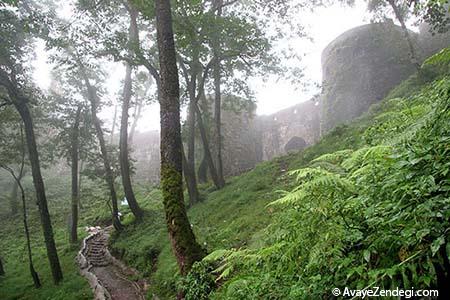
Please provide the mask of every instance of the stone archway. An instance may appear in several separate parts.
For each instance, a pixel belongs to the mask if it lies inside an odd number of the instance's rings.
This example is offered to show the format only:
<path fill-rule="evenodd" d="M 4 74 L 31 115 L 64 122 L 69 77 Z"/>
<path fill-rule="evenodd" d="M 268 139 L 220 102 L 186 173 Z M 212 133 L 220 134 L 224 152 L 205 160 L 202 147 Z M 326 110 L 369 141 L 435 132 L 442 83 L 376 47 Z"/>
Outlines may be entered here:
<path fill-rule="evenodd" d="M 286 152 L 298 151 L 303 149 L 306 148 L 307 144 L 305 140 L 303 138 L 296 136 L 294 136 L 288 141 L 284 147 L 285 152 L 288 153 Z"/>

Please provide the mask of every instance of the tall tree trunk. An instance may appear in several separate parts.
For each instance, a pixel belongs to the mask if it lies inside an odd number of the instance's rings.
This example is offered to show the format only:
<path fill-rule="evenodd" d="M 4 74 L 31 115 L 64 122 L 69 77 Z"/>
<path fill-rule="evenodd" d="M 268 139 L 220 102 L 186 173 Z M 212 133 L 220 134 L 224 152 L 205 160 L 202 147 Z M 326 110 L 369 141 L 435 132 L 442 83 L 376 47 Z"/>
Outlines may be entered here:
<path fill-rule="evenodd" d="M 216 160 L 217 164 L 217 174 L 220 186 L 224 186 L 225 182 L 223 174 L 222 147 L 221 116 L 221 75 L 220 52 L 220 37 L 217 31 L 213 36 L 213 44 L 214 66 L 213 75 L 214 79 L 215 101 L 214 117 L 215 123 L 216 138 L 217 156 Z M 219 19 L 221 17 L 222 11 L 223 0 L 216 0 L 216 19 Z"/>
<path fill-rule="evenodd" d="M 118 231 L 122 230 L 122 225 L 119 218 L 119 214 L 117 200 L 117 196 L 114 184 L 114 178 L 109 157 L 106 145 L 100 120 L 97 115 L 97 108 L 99 100 L 94 87 L 90 83 L 89 79 L 85 71 L 84 67 L 77 57 L 76 58 L 78 61 L 79 67 L 87 90 L 88 96 L 90 102 L 92 118 L 97 138 L 99 142 L 100 146 L 101 155 L 103 162 L 105 173 L 105 178 L 110 194 L 112 210 L 112 221 L 114 228 Z"/>
<path fill-rule="evenodd" d="M 75 117 L 74 124 L 72 129 L 71 144 L 71 208 L 71 215 L 70 238 L 70 242 L 75 244 L 78 240 L 77 232 L 78 222 L 78 214 L 79 196 L 78 175 L 79 153 L 79 132 L 80 118 L 82 106 L 78 106 Z"/>
<path fill-rule="evenodd" d="M 411 60 L 412 63 L 418 72 L 422 71 L 421 70 L 419 62 L 419 59 L 415 50 L 411 37 L 407 28 L 403 17 L 398 6 L 396 5 L 395 0 L 388 0 L 388 2 L 392 8 L 397 19 L 401 25 L 402 30 L 405 40 L 407 43 L 409 48 L 409 52 Z"/>
<path fill-rule="evenodd" d="M 58 284 L 63 278 L 62 270 L 60 265 L 54 238 L 50 215 L 48 209 L 47 201 L 45 192 L 45 188 L 40 168 L 40 164 L 34 131 L 33 123 L 31 115 L 25 99 L 15 100 L 14 104 L 22 119 L 24 124 L 27 147 L 28 149 L 34 186 L 36 191 L 36 195 L 44 237 L 47 253 L 54 283 Z"/>
<path fill-rule="evenodd" d="M 114 141 L 114 137 L 116 124 L 117 120 L 117 115 L 118 105 L 115 105 L 114 108 L 114 112 L 112 124 L 110 139 L 110 144 L 113 145 Z"/>
<path fill-rule="evenodd" d="M 191 206 L 199 201 L 199 195 L 195 170 L 195 133 L 196 129 L 195 122 L 195 110 L 194 106 L 197 100 L 196 97 L 197 80 L 199 60 L 199 55 L 198 48 L 194 46 L 194 50 L 191 68 L 191 72 L 190 76 L 182 61 L 180 63 L 183 69 L 185 79 L 189 96 L 189 104 L 187 120 L 187 127 L 188 142 L 187 140 L 188 154 L 186 158 L 185 153 L 183 149 L 183 169 L 190 199 L 189 203 Z"/>
<path fill-rule="evenodd" d="M 134 194 L 131 181 L 128 145 L 128 126 L 129 110 L 132 94 L 132 68 L 130 64 L 126 63 L 126 71 L 123 94 L 122 114 L 121 118 L 120 139 L 119 147 L 120 149 L 120 165 L 122 182 L 126 198 L 130 208 L 137 220 L 141 220 L 143 216 L 143 212 L 139 206 Z M 136 21 L 138 12 L 134 8 L 133 6 L 129 6 L 130 22 L 130 28 L 129 33 L 131 42 L 135 42 L 137 38 L 137 21 Z"/>
<path fill-rule="evenodd" d="M 161 129 L 161 182 L 164 206 L 166 214 L 166 221 L 172 248 L 182 275 L 186 275 L 194 262 L 203 259 L 205 252 L 196 241 L 187 216 L 183 198 L 182 175 L 182 148 L 180 118 L 179 83 L 172 23 L 170 0 L 155 0 L 157 26 L 157 39 L 158 43 L 161 78 L 160 103 Z"/>
<path fill-rule="evenodd" d="M 188 120 L 187 118 L 188 126 L 188 157 L 186 158 L 184 151 L 182 151 L 183 157 L 183 168 L 184 174 L 189 196 L 189 200 L 190 206 L 194 205 L 195 203 L 199 202 L 199 195 L 196 176 L 195 169 L 195 111 L 192 105 L 195 105 L 194 98 L 191 97 L 189 107 Z"/>
<path fill-rule="evenodd" d="M 188 192 L 189 196 L 189 206 L 191 207 L 196 204 L 199 200 L 199 197 L 197 185 L 195 173 L 195 169 L 192 169 L 187 160 L 184 151 L 184 149 L 182 149 L 183 169 L 183 171 Z"/>
<path fill-rule="evenodd" d="M 217 189 L 219 189 L 223 188 L 224 184 L 224 182 L 220 181 L 220 180 L 217 174 L 217 170 L 216 170 L 211 152 L 209 146 L 206 130 L 204 126 L 202 118 L 201 113 L 197 105 L 195 105 L 196 113 L 197 117 L 197 121 L 201 137 L 204 149 L 205 158 L 208 165 L 213 182 Z"/>
<path fill-rule="evenodd" d="M 92 105 L 91 109 L 93 117 L 93 121 L 98 141 L 99 141 L 101 153 L 102 158 L 105 171 L 105 177 L 110 193 L 112 208 L 112 221 L 114 228 L 119 232 L 122 228 L 122 224 L 120 223 L 116 191 L 114 185 L 114 177 L 112 171 L 108 153 L 107 151 L 106 144 L 104 139 L 103 132 L 101 125 L 101 123 L 96 114 L 96 110 Z"/>

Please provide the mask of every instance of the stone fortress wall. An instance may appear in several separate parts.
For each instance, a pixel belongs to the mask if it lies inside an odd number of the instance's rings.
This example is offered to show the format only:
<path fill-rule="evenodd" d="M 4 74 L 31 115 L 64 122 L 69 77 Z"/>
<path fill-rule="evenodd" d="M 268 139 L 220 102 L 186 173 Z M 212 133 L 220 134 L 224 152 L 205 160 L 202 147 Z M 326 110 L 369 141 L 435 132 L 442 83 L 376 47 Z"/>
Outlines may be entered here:
<path fill-rule="evenodd" d="M 254 167 L 259 162 L 271 159 L 291 151 L 297 151 L 317 142 L 322 134 L 326 133 L 336 126 L 350 121 L 367 111 L 370 105 L 383 99 L 391 89 L 407 78 L 415 71 L 408 54 L 408 47 L 399 27 L 388 21 L 383 23 L 366 24 L 352 29 L 340 35 L 325 48 L 322 54 L 323 86 L 322 94 L 311 99 L 270 115 L 253 117 L 249 113 L 238 114 L 228 111 L 223 111 L 223 131 L 224 139 L 223 162 L 225 176 L 236 175 Z M 159 177 L 159 134 L 155 131 L 136 138 L 134 147 L 139 167 L 137 173 L 145 174 L 145 178 L 156 183 Z M 410 32 L 421 60 L 450 45 L 450 33 L 432 35 L 427 25 L 421 25 L 419 33 Z"/>

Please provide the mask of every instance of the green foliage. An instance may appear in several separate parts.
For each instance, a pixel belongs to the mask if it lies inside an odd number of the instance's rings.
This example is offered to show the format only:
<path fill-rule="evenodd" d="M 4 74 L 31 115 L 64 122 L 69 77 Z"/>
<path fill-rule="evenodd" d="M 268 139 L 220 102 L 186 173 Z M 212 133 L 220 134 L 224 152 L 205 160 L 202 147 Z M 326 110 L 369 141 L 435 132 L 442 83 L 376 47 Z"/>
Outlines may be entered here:
<path fill-rule="evenodd" d="M 424 63 L 425 67 L 427 65 L 436 65 L 446 67 L 448 68 L 450 65 L 450 48 L 444 48 L 439 52 L 428 58 Z"/>
<path fill-rule="evenodd" d="M 183 291 L 185 296 L 186 300 L 209 300 L 209 295 L 213 290 L 215 286 L 215 278 L 211 273 L 213 269 L 207 262 L 202 261 L 194 263 L 190 272 L 187 276 L 182 279 L 180 283 L 179 290 Z"/>
<path fill-rule="evenodd" d="M 92 292 L 86 280 L 79 275 L 78 267 L 74 259 L 79 249 L 69 245 L 65 223 L 66 220 L 61 220 L 57 218 L 53 218 L 57 226 L 54 226 L 54 233 L 61 265 L 64 273 L 64 279 L 59 285 L 55 286 L 52 281 L 51 272 L 49 268 L 44 243 L 41 237 L 39 218 L 36 210 L 30 210 L 29 223 L 31 232 L 34 266 L 40 277 L 42 285 L 41 289 L 35 289 L 30 275 L 27 255 L 25 245 L 25 238 L 22 227 L 22 222 L 20 218 L 13 218 L 1 217 L 0 236 L 0 247 L 6 273 L 0 280 L 0 299 L 56 299 L 63 300 L 68 299 L 73 300 L 92 299 Z M 80 237 L 84 239 L 85 233 L 80 230 Z M 30 202 L 28 207 L 32 207 Z"/>
<path fill-rule="evenodd" d="M 397 99 L 384 103 L 385 108 L 365 130 L 364 137 L 371 142 L 354 151 L 345 150 L 323 155 L 313 160 L 309 166 L 290 172 L 297 184 L 281 198 L 270 203 L 267 207 L 277 209 L 274 222 L 265 229 L 264 245 L 255 249 L 217 250 L 203 260 L 219 266 L 212 272 L 223 284 L 219 290 L 210 295 L 215 299 L 307 299 L 329 297 L 329 287 L 347 287 L 360 289 L 374 285 L 388 289 L 397 287 L 410 288 L 430 288 L 436 286 L 436 272 L 432 264 L 442 264 L 442 256 L 447 246 L 450 210 L 449 154 L 450 128 L 448 121 L 450 117 L 450 78 L 444 78 L 428 86 L 419 94 L 408 99 Z M 384 127 L 382 120 L 391 120 Z"/>

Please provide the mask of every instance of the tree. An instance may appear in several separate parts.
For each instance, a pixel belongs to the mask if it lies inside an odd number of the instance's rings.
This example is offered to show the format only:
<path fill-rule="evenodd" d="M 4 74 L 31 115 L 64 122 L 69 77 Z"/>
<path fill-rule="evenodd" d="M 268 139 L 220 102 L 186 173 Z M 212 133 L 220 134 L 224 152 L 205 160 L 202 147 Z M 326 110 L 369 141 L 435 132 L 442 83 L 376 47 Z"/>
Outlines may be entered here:
<path fill-rule="evenodd" d="M 110 195 L 112 222 L 115 229 L 119 231 L 123 228 L 119 218 L 119 214 L 116 189 L 114 183 L 114 176 L 112 168 L 110 156 L 103 131 L 102 123 L 97 114 L 101 106 L 101 85 L 103 72 L 96 51 L 96 43 L 92 43 L 93 33 L 88 30 L 83 22 L 67 24 L 60 20 L 57 37 L 48 40 L 49 45 L 58 50 L 58 54 L 54 59 L 61 68 L 63 65 L 72 78 L 77 78 L 78 86 L 83 89 L 83 94 L 89 103 L 92 122 L 99 146 L 104 173 L 104 177 Z"/>
<path fill-rule="evenodd" d="M 18 191 L 19 187 L 16 180 L 13 180 L 11 193 L 10 196 L 10 201 L 11 215 L 16 215 L 18 212 Z M 23 172 L 19 173 L 18 175 L 20 181 L 26 174 L 26 169 L 24 169 Z"/>
<path fill-rule="evenodd" d="M 35 288 L 40 288 L 41 286 L 40 280 L 38 275 L 34 267 L 32 255 L 30 236 L 27 218 L 27 213 L 25 196 L 25 192 L 23 187 L 21 183 L 21 179 L 23 176 L 23 172 L 25 164 L 25 146 L 23 136 L 23 130 L 21 125 L 20 130 L 20 134 L 21 140 L 20 144 L 21 152 L 21 158 L 19 174 L 17 176 L 13 169 L 7 165 L 4 161 L 0 163 L 0 167 L 10 173 L 20 189 L 22 202 L 23 218 L 24 229 L 26 238 L 26 242 L 28 254 L 29 266 L 30 273 L 32 277 Z M 3 268 L 0 269 L 3 270 Z"/>
<path fill-rule="evenodd" d="M 114 178 L 111 166 L 111 161 L 109 157 L 104 136 L 103 131 L 100 120 L 97 115 L 98 105 L 99 107 L 100 100 L 97 93 L 95 88 L 91 84 L 85 68 L 79 56 L 74 57 L 77 62 L 79 70 L 86 88 L 87 93 L 91 108 L 91 113 L 95 130 L 100 147 L 100 152 L 102 157 L 105 174 L 105 179 L 107 183 L 110 194 L 111 203 L 112 207 L 112 221 L 114 228 L 118 231 L 122 230 L 122 225 L 119 218 L 119 213 L 118 209 L 117 196 L 114 184 Z"/>
<path fill-rule="evenodd" d="M 373 13 L 384 16 L 390 13 L 388 8 L 391 9 L 395 17 L 398 21 L 400 23 L 403 35 L 408 46 L 409 54 L 412 63 L 419 72 L 420 68 L 419 58 L 416 52 L 416 50 L 408 29 L 405 22 L 410 14 L 409 4 L 405 1 L 393 0 L 368 0 L 368 10 Z"/>
<path fill-rule="evenodd" d="M 0 276 L 4 276 L 5 274 L 4 268 L 3 265 L 2 259 L 0 256 Z"/>
<path fill-rule="evenodd" d="M 217 155 L 216 161 L 217 163 L 217 174 L 220 186 L 224 186 L 225 182 L 223 172 L 222 149 L 222 141 L 221 118 L 222 105 L 221 84 L 221 58 L 220 31 L 215 31 L 211 39 L 211 44 L 213 51 L 214 71 L 213 69 L 214 85 L 214 117 L 215 127 Z M 222 16 L 223 4 L 223 0 L 215 0 L 214 7 L 216 13 L 215 17 L 217 21 Z"/>
<path fill-rule="evenodd" d="M 139 221 L 143 216 L 143 212 L 139 206 L 134 194 L 131 181 L 129 158 L 128 131 L 128 125 L 129 109 L 132 96 L 132 66 L 127 62 L 125 62 L 126 70 L 124 85 L 123 89 L 122 110 L 120 133 L 120 140 L 119 144 L 120 148 L 120 165 L 122 182 L 126 198 L 132 212 Z M 138 39 L 137 22 L 137 17 L 138 13 L 134 6 L 128 3 L 126 6 L 130 16 L 129 39 L 131 43 L 136 43 Z"/>
<path fill-rule="evenodd" d="M 172 25 L 171 6 L 169 0 L 155 0 L 157 35 L 161 77 L 160 102 L 161 128 L 161 184 L 167 225 L 172 248 L 178 263 L 181 274 L 186 275 L 194 262 L 203 258 L 205 252 L 196 241 L 187 216 L 183 198 L 182 175 L 182 148 L 180 118 L 179 83 L 174 39 Z"/>
<path fill-rule="evenodd" d="M 410 2 L 414 8 L 413 12 L 415 16 L 419 18 L 419 20 L 426 23 L 430 25 L 433 33 L 442 33 L 447 32 L 450 28 L 449 0 L 411 0 Z"/>
<path fill-rule="evenodd" d="M 78 217 L 79 193 L 79 185 L 78 181 L 79 171 L 79 147 L 80 123 L 82 108 L 80 104 L 76 111 L 72 130 L 71 139 L 71 191 L 71 215 L 70 238 L 70 242 L 75 244 L 78 240 L 77 230 L 78 226 Z"/>
<path fill-rule="evenodd" d="M 253 101 L 246 82 L 251 75 L 266 75 L 270 73 L 282 74 L 281 64 L 272 51 L 271 45 L 286 36 L 279 34 L 273 35 L 264 29 L 275 24 L 274 19 L 283 24 L 282 18 L 296 13 L 300 5 L 294 4 L 290 1 L 250 1 L 252 2 L 215 0 L 195 1 L 178 1 L 175 10 L 175 28 L 178 47 L 178 60 L 188 100 L 187 135 L 187 165 L 195 169 L 195 137 L 197 126 L 200 133 L 204 154 L 204 159 L 216 188 L 221 189 L 224 185 L 222 154 L 223 144 L 221 112 L 225 106 L 223 102 L 223 94 L 245 95 L 248 100 Z M 214 131 L 210 133 L 205 126 L 208 122 L 207 117 L 207 111 L 203 107 L 211 107 L 210 103 L 201 103 L 207 101 L 213 93 L 213 104 L 214 110 L 213 125 Z M 266 14 L 270 14 L 270 18 L 266 18 Z"/>
<path fill-rule="evenodd" d="M 3 98 L 5 104 L 13 105 L 18 112 L 24 124 L 25 136 L 28 152 L 35 191 L 37 200 L 47 253 L 54 283 L 58 284 L 63 278 L 53 234 L 53 230 L 46 197 L 45 188 L 41 172 L 39 155 L 37 148 L 32 115 L 29 106 L 33 103 L 32 98 L 36 93 L 30 85 L 30 81 L 22 65 L 24 54 L 31 50 L 26 46 L 29 46 L 30 41 L 24 28 L 32 28 L 36 21 L 35 16 L 40 14 L 29 14 L 17 15 L 14 11 L 4 7 L 0 7 L 1 18 L 10 20 L 7 25 L 0 27 L 2 39 L 0 54 L 1 52 L 0 86 L 5 92 L 6 97 Z"/>

